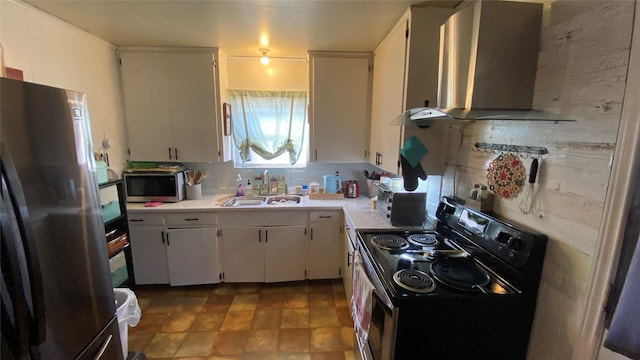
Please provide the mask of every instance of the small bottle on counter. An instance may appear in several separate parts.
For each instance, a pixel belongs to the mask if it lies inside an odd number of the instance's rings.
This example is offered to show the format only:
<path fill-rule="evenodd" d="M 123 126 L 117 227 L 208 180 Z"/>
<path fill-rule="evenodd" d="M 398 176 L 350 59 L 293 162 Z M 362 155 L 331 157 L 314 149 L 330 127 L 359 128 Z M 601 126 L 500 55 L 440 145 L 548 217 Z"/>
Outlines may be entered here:
<path fill-rule="evenodd" d="M 486 185 L 482 185 L 479 190 L 476 199 L 479 201 L 483 201 L 487 199 L 489 194 L 489 192 Z"/>
<path fill-rule="evenodd" d="M 478 197 L 480 189 L 480 184 L 476 183 L 472 185 L 474 186 L 470 192 L 470 196 L 468 196 L 472 199 L 479 200 Z"/>

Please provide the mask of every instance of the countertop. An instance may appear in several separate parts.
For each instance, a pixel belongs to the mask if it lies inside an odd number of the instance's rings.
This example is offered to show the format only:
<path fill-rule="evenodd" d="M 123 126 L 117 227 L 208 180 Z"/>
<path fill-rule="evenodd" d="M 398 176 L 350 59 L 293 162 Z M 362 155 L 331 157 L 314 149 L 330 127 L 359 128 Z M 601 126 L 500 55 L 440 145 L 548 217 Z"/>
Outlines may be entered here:
<path fill-rule="evenodd" d="M 380 211 L 372 209 L 371 198 L 365 197 L 323 200 L 309 199 L 308 196 L 304 196 L 300 204 L 294 205 L 284 205 L 229 207 L 223 207 L 224 202 L 229 199 L 233 195 L 225 194 L 217 194 L 215 195 L 207 195 L 197 200 L 186 200 L 176 203 L 164 203 L 158 206 L 152 207 L 145 207 L 145 203 L 127 203 L 127 212 L 132 213 L 175 212 L 198 211 L 240 211 L 289 210 L 298 208 L 302 208 L 306 210 L 343 210 L 344 214 L 349 218 L 356 229 L 397 229 L 397 227 L 392 226 L 390 222 Z M 433 228 L 432 224 L 428 223 L 424 228 L 429 229 Z"/>

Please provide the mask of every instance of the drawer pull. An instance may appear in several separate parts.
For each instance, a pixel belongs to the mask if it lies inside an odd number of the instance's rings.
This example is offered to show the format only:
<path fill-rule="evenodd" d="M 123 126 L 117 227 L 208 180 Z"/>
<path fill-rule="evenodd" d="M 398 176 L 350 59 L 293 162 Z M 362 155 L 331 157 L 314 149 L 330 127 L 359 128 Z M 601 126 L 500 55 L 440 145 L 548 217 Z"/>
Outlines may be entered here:
<path fill-rule="evenodd" d="M 183 220 L 185 221 L 199 221 L 199 218 L 187 218 L 185 219 Z"/>
<path fill-rule="evenodd" d="M 322 215 L 320 216 L 319 217 L 319 218 L 324 219 L 330 219 L 333 217 L 330 215 Z"/>
<path fill-rule="evenodd" d="M 144 219 L 131 219 L 128 221 L 133 222 L 144 222 Z"/>

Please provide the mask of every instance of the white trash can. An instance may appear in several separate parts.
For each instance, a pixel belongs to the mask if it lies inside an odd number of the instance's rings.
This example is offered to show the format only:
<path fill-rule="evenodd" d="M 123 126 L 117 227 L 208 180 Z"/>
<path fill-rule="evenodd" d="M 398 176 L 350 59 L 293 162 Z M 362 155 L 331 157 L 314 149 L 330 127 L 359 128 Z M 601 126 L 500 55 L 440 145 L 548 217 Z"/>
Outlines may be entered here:
<path fill-rule="evenodd" d="M 114 288 L 114 293 L 116 308 L 116 314 L 119 327 L 121 344 L 122 346 L 124 359 L 127 359 L 128 349 L 128 332 L 127 325 L 132 327 L 137 325 L 141 316 L 141 310 L 138 303 L 137 298 L 134 292 L 126 288 Z"/>

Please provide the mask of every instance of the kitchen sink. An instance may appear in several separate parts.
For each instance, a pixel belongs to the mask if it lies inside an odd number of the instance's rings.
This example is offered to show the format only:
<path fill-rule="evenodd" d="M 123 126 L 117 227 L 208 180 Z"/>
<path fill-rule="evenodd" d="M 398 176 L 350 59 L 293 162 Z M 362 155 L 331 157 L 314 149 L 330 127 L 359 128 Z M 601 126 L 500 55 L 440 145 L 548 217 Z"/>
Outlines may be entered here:
<path fill-rule="evenodd" d="M 301 201 L 301 197 L 297 195 L 278 195 L 276 196 L 271 196 L 269 197 L 265 200 L 265 204 L 270 205 L 292 205 L 299 204 Z"/>
<path fill-rule="evenodd" d="M 223 204 L 223 207 L 233 207 L 264 206 L 278 206 L 295 205 L 301 203 L 301 197 L 296 195 L 274 195 L 270 196 L 237 196 L 230 199 Z"/>
<path fill-rule="evenodd" d="M 223 207 L 233 207 L 254 206 L 259 206 L 265 204 L 266 197 L 262 196 L 237 196 L 230 199 L 223 204 Z"/>

